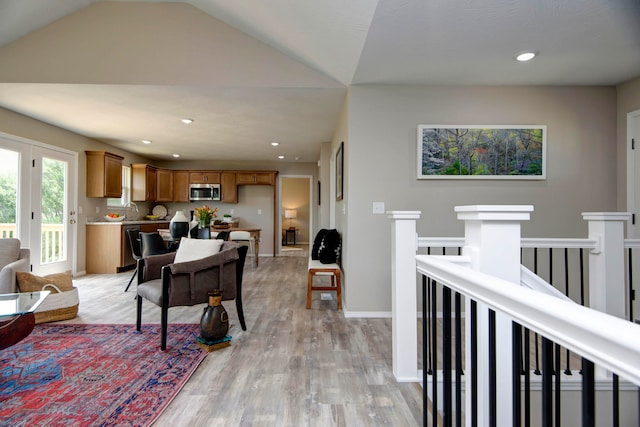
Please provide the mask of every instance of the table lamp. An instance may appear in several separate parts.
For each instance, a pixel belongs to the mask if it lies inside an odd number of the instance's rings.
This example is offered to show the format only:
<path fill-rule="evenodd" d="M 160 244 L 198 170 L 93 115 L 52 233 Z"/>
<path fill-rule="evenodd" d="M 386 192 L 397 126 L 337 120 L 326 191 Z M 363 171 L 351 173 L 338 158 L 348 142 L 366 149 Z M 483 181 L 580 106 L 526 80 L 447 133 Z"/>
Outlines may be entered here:
<path fill-rule="evenodd" d="M 295 219 L 297 216 L 297 210 L 293 209 L 285 209 L 285 218 L 288 219 L 289 219 L 289 229 L 291 229 L 293 228 L 291 224 L 292 223 L 292 219 Z"/>

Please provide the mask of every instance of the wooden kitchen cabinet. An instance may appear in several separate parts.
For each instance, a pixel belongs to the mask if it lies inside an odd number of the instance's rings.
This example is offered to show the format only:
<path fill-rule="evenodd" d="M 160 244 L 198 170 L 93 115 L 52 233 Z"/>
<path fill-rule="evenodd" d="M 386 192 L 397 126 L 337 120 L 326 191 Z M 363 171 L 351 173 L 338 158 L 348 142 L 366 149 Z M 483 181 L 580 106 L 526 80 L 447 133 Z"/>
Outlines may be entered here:
<path fill-rule="evenodd" d="M 276 172 L 236 172 L 236 185 L 274 185 Z"/>
<path fill-rule="evenodd" d="M 173 202 L 190 202 L 189 185 L 189 171 L 179 171 L 173 170 Z"/>
<path fill-rule="evenodd" d="M 121 256 L 123 251 L 122 226 L 119 224 L 112 224 L 98 225 L 86 224 L 86 270 L 87 274 L 112 274 L 118 272 L 122 262 Z"/>
<path fill-rule="evenodd" d="M 221 176 L 220 172 L 200 171 L 191 171 L 189 175 L 189 179 L 190 183 L 218 184 L 220 184 Z"/>
<path fill-rule="evenodd" d="M 238 203 L 238 197 L 236 179 L 236 172 L 221 172 L 221 201 L 224 203 Z"/>
<path fill-rule="evenodd" d="M 156 190 L 157 182 L 157 168 L 146 164 L 132 164 L 132 201 L 155 201 L 157 196 Z"/>
<path fill-rule="evenodd" d="M 86 155 L 86 197 L 118 198 L 122 196 L 122 165 L 123 157 L 103 151 L 85 151 Z"/>
<path fill-rule="evenodd" d="M 155 200 L 159 202 L 169 202 L 173 201 L 173 184 L 174 186 L 173 177 L 173 171 L 165 169 L 156 169 L 156 196 Z"/>

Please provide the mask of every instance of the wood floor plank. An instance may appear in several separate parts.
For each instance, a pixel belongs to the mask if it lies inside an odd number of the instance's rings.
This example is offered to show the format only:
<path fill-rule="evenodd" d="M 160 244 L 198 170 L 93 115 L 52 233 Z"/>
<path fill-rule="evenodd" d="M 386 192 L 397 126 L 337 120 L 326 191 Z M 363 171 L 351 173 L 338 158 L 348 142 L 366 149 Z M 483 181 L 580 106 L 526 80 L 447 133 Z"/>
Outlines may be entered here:
<path fill-rule="evenodd" d="M 233 301 L 223 301 L 232 325 L 229 334 L 233 336 L 231 346 L 209 354 L 175 399 L 156 422 L 156 426 L 375 426 L 379 425 L 416 426 L 422 423 L 421 388 L 412 383 L 396 383 L 392 373 L 390 319 L 345 319 L 342 311 L 336 311 L 336 300 L 322 301 L 319 292 L 314 293 L 312 309 L 305 309 L 307 258 L 298 251 L 292 256 L 264 257 L 254 271 L 249 264 L 245 267 L 243 297 L 247 331 L 241 330 Z M 132 272 L 110 275 L 89 275 L 73 279 L 80 293 L 79 316 L 64 323 L 118 323 L 135 325 L 135 283 L 127 294 L 123 292 Z M 169 309 L 169 323 L 198 323 L 205 305 L 193 307 L 176 307 Z M 160 309 L 146 300 L 143 304 L 143 323 L 160 323 Z M 168 335 L 169 346 L 181 337 Z"/>

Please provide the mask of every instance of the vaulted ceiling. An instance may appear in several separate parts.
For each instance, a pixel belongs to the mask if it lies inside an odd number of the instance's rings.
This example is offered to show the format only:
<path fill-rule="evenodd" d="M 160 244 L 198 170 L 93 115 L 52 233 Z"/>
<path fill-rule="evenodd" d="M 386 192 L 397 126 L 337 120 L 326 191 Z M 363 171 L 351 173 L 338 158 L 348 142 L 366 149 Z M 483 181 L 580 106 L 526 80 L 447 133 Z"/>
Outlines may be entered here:
<path fill-rule="evenodd" d="M 640 76 L 640 0 L 348 0 L 298 1 L 276 0 L 112 1 L 90 0 L 0 0 L 0 106 L 153 159 L 169 159 L 174 152 L 186 159 L 273 161 L 281 153 L 287 161 L 317 161 L 322 142 L 331 140 L 349 86 L 359 84 L 470 85 L 615 85 Z M 514 61 L 515 54 L 524 50 L 536 50 L 539 55 L 527 64 Z M 185 126 L 179 120 L 190 117 L 195 122 Z M 281 143 L 276 149 L 270 145 L 273 140 Z M 153 140 L 149 145 L 141 144 L 143 139 Z"/>

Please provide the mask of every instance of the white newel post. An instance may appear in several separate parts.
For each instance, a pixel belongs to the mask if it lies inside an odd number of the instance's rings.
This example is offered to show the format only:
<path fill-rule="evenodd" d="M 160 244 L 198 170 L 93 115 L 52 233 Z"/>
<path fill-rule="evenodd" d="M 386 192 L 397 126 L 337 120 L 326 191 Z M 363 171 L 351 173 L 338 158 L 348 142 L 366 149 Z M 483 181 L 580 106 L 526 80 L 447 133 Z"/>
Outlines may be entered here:
<path fill-rule="evenodd" d="M 624 223 L 631 218 L 630 213 L 618 212 L 587 212 L 582 214 L 584 220 L 588 221 L 589 238 L 599 240 L 599 247 L 589 253 L 589 307 L 622 319 L 627 319 L 626 313 L 625 290 L 624 245 Z"/>
<path fill-rule="evenodd" d="M 529 221 L 533 206 L 528 205 L 477 205 L 455 207 L 459 220 L 465 221 L 465 244 L 462 255 L 470 257 L 473 269 L 492 275 L 519 285 L 520 281 L 520 261 L 521 221 Z M 511 318 L 501 313 L 496 313 L 496 364 L 499 371 L 497 378 L 497 400 L 496 417 L 498 426 L 510 426 L 512 422 L 512 335 Z M 488 307 L 478 302 L 477 307 L 477 359 L 478 369 L 477 376 L 478 386 L 477 391 L 478 425 L 484 426 L 489 425 L 489 332 Z M 466 369 L 465 378 L 471 379 L 471 352 L 466 352 Z M 465 393 L 466 401 L 466 408 L 471 408 L 471 393 Z M 465 316 L 466 331 L 471 331 L 470 316 Z M 466 334 L 466 349 L 471 348 L 470 334 Z M 466 299 L 466 313 L 471 313 L 471 301 Z M 466 411 L 467 425 L 471 425 L 471 411 Z"/>
<path fill-rule="evenodd" d="M 392 221 L 392 263 L 391 267 L 392 283 L 392 338 L 393 374 L 398 382 L 416 382 L 421 380 L 418 375 L 417 350 L 417 308 L 416 261 L 417 243 L 416 222 L 420 217 L 421 211 L 393 211 L 386 213 Z"/>

